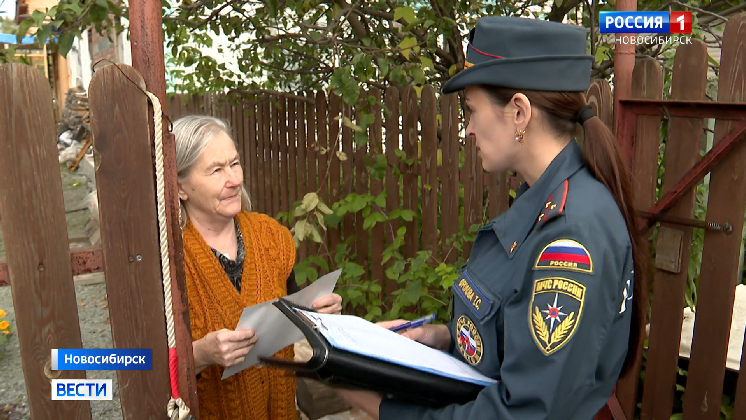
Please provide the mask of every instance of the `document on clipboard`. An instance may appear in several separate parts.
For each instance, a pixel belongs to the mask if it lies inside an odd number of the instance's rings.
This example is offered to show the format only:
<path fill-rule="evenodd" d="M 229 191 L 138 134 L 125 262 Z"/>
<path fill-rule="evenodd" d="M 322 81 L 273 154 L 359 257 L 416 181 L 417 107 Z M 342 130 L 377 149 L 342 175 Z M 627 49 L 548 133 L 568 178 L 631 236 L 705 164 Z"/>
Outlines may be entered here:
<path fill-rule="evenodd" d="M 276 357 L 259 357 L 260 361 L 266 365 L 295 372 L 297 376 L 314 379 L 335 387 L 369 390 L 415 403 L 436 407 L 454 403 L 461 404 L 471 401 L 486 387 L 497 382 L 485 376 L 469 365 L 458 360 L 449 354 L 426 346 L 355 316 L 321 314 L 283 299 L 273 303 L 290 321 L 297 326 L 308 341 L 312 349 L 310 359 L 304 361 L 288 360 Z"/>
<path fill-rule="evenodd" d="M 323 314 L 296 309 L 310 320 L 334 348 L 431 373 L 441 376 L 485 386 L 496 382 L 465 363 L 458 360 L 451 355 L 442 351 L 437 350 L 376 325 L 362 318 L 348 315 L 335 315 Z"/>

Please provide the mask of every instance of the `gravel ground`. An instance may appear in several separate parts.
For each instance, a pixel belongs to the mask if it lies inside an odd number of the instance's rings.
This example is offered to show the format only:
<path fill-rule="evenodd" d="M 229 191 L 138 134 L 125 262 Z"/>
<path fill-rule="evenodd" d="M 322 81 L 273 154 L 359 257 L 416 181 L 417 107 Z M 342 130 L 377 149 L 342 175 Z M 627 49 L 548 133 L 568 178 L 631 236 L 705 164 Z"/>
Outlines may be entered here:
<path fill-rule="evenodd" d="M 7 344 L 0 344 L 0 397 L 0 420 L 13 420 L 30 419 L 23 373 L 21 363 L 21 355 L 17 335 L 11 334 L 11 341 Z M 112 348 L 112 341 L 108 317 L 105 283 L 89 285 L 76 286 L 76 293 L 83 348 Z M 111 420 L 122 419 L 121 409 L 116 384 L 116 373 L 112 371 L 87 371 L 87 377 L 91 379 L 113 379 L 115 389 L 113 401 L 91 401 L 92 418 L 98 420 Z M 6 319 L 15 327 L 15 315 L 12 305 L 11 291 L 9 287 L 1 287 L 0 292 L 0 308 L 5 309 L 8 314 Z M 6 418 L 3 417 L 5 409 Z"/>

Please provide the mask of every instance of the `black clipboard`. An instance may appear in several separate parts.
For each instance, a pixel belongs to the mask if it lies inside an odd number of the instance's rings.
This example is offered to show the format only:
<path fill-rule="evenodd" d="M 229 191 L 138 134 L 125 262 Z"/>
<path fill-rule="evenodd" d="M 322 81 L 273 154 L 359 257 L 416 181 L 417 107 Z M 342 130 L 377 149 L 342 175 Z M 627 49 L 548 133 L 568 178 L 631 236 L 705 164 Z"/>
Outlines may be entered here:
<path fill-rule="evenodd" d="M 485 386 L 441 376 L 431 373 L 334 348 L 318 330 L 314 323 L 296 309 L 312 311 L 281 298 L 273 304 L 299 328 L 308 341 L 313 351 L 312 357 L 305 363 L 276 357 L 259 357 L 260 361 L 267 366 L 293 371 L 300 377 L 314 379 L 331 386 L 346 388 L 371 390 L 395 398 L 433 407 L 437 407 L 455 403 L 462 404 L 473 400 Z"/>

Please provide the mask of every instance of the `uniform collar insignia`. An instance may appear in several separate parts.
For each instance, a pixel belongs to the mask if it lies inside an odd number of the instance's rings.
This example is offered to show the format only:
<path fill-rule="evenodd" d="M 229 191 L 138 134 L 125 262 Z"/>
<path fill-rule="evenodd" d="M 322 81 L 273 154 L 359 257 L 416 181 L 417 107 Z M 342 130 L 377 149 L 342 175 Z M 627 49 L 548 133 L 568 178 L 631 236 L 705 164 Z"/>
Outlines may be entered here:
<path fill-rule="evenodd" d="M 558 155 L 547 168 L 537 182 L 532 186 L 522 185 L 512 206 L 505 212 L 496 218 L 492 227 L 509 257 L 515 254 L 537 221 L 537 217 L 547 202 L 547 197 L 565 181 L 582 167 L 582 152 L 577 142 L 573 140 Z"/>

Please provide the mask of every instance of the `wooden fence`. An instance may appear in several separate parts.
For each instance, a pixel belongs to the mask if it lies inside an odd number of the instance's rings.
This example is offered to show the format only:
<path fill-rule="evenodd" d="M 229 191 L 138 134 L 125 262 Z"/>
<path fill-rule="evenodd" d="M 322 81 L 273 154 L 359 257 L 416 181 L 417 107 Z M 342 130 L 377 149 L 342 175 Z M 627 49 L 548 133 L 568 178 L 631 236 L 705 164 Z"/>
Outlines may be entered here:
<path fill-rule="evenodd" d="M 0 212 L 8 262 L 0 261 L 0 266 L 9 275 L 28 400 L 32 419 L 91 419 L 89 401 L 52 401 L 51 379 L 85 379 L 85 371 L 52 371 L 51 350 L 81 348 L 82 344 L 73 275 L 93 271 L 105 271 L 108 308 L 114 349 L 152 349 L 152 370 L 117 370 L 119 396 L 124 420 L 164 418 L 171 391 L 155 197 L 154 166 L 151 154 L 153 127 L 142 76 L 129 66 L 108 66 L 97 71 L 89 87 L 94 141 L 102 243 L 100 248 L 83 251 L 69 249 L 57 150 L 51 91 L 47 79 L 34 68 L 19 64 L 0 65 L 0 165 L 5 173 L 0 178 Z M 183 271 L 171 246 L 174 317 L 179 365 L 179 392 L 189 407 L 198 412 Z M 166 190 L 170 233 L 178 232 L 177 197 L 174 186 Z M 173 135 L 168 135 L 164 141 L 166 165 L 174 166 Z M 91 266 L 91 260 L 98 260 L 102 265 Z M 168 238 L 180 240 L 180 234 Z"/>
<path fill-rule="evenodd" d="M 396 209 L 411 209 L 417 216 L 410 222 L 402 222 L 407 229 L 404 257 L 413 257 L 418 250 L 430 250 L 438 261 L 455 262 L 458 255 L 444 241 L 507 210 L 509 203 L 509 179 L 506 173 L 487 175 L 481 169 L 481 161 L 471 140 L 463 141 L 459 99 L 457 95 L 441 95 L 438 99 L 432 86 L 422 88 L 420 99 L 414 89 L 361 92 L 372 97 L 374 105 L 367 112 L 375 117 L 357 142 L 354 129 L 343 123 L 345 117 L 360 125 L 360 112 L 355 113 L 335 95 L 326 96 L 323 92 L 268 97 L 256 103 L 231 103 L 230 98 L 211 96 L 172 97 L 170 106 L 172 119 L 191 114 L 207 114 L 222 118 L 231 126 L 244 163 L 245 179 L 255 210 L 275 216 L 288 211 L 309 192 L 316 192 L 329 205 L 352 193 L 378 195 L 386 188 L 386 204 L 379 210 L 387 214 Z M 380 224 L 365 230 L 362 214 L 346 216 L 340 227 L 328 229 L 322 249 L 301 247 L 298 259 L 321 252 L 328 259 L 327 250 L 333 250 L 346 239 L 355 237 L 349 245 L 350 254 L 357 254 L 356 262 L 367 270 L 363 280 L 383 281 L 382 251 L 392 240 L 398 225 L 391 229 Z M 382 164 L 376 176 L 371 169 L 376 161 Z"/>
<path fill-rule="evenodd" d="M 637 413 L 641 419 L 669 419 L 675 407 L 687 419 L 717 420 L 720 415 L 735 287 L 743 278 L 738 271 L 746 201 L 746 177 L 742 171 L 746 155 L 746 142 L 742 140 L 711 171 L 709 182 L 700 183 L 709 188 L 704 219 L 716 223 L 731 223 L 732 233 L 711 229 L 705 229 L 701 266 L 696 273 L 698 288 L 696 324 L 686 376 L 678 375 L 681 331 L 690 260 L 693 228 L 681 223 L 661 223 L 655 236 L 650 293 L 651 309 L 644 381 L 640 381 L 637 371 L 619 381 L 617 392 L 628 419 L 634 418 L 637 402 L 642 401 Z M 731 17 L 724 32 L 718 81 L 717 102 L 740 102 L 730 108 L 740 110 L 740 122 L 717 118 L 710 148 L 704 118 L 667 117 L 667 137 L 661 140 L 662 117 L 641 115 L 637 120 L 632 167 L 636 197 L 635 207 L 639 210 L 651 209 L 656 202 L 660 157 L 664 162 L 661 194 L 670 191 L 700 159 L 701 154 L 716 146 L 734 129 L 746 122 L 746 29 L 746 13 Z M 663 68 L 652 58 L 638 60 L 633 72 L 632 97 L 642 99 L 706 100 L 708 65 L 707 47 L 696 39 L 692 45 L 679 45 L 673 64 L 670 93 L 664 91 Z M 695 217 L 695 188 L 663 215 L 691 220 Z M 738 380 L 737 389 L 725 389 L 735 403 L 733 418 L 746 419 L 746 375 Z M 643 356 L 643 349 L 637 349 L 639 369 Z M 686 391 L 677 390 L 677 382 Z"/>

